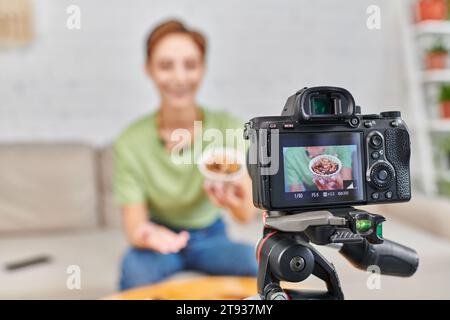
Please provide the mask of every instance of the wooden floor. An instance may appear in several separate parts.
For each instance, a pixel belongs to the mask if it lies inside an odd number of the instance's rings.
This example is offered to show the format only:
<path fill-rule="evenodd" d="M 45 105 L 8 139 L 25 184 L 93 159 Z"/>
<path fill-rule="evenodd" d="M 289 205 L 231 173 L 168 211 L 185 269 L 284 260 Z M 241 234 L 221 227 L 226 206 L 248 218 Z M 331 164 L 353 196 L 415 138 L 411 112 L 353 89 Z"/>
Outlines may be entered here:
<path fill-rule="evenodd" d="M 243 299 L 256 295 L 256 278 L 250 277 L 232 277 L 206 276 L 191 279 L 173 280 L 153 285 L 126 291 L 106 297 L 105 299 L 124 300 L 147 300 L 151 299 L 158 300 L 164 299 L 173 300 L 207 300 L 222 299 L 226 300 L 231 299 Z"/>

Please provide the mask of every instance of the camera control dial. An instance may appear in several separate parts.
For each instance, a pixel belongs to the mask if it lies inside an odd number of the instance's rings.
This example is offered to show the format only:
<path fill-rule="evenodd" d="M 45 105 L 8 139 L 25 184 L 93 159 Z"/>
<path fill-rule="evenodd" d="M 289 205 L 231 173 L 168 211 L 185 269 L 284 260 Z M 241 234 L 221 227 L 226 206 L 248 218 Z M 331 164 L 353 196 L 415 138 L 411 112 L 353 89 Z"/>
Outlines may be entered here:
<path fill-rule="evenodd" d="M 388 188 L 392 183 L 394 179 L 395 173 L 394 169 L 392 167 L 388 162 L 381 161 L 374 164 L 370 170 L 370 181 L 373 186 L 377 189 L 383 190 Z"/>

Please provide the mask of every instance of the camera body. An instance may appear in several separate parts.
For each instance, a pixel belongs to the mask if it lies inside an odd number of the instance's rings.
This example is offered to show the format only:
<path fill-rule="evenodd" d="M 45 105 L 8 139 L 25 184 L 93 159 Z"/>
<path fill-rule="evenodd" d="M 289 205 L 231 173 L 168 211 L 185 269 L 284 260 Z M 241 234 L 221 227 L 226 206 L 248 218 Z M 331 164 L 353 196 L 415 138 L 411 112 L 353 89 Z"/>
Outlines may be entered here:
<path fill-rule="evenodd" d="M 378 203 L 388 203 L 409 201 L 411 197 L 410 174 L 410 139 L 408 129 L 398 111 L 383 112 L 379 114 L 362 115 L 360 106 L 356 106 L 351 93 L 342 88 L 322 86 L 302 89 L 287 99 L 286 104 L 280 116 L 254 118 L 245 124 L 244 138 L 251 140 L 247 161 L 248 170 L 252 179 L 253 201 L 256 207 L 271 211 L 299 212 L 312 209 L 335 208 Z"/>

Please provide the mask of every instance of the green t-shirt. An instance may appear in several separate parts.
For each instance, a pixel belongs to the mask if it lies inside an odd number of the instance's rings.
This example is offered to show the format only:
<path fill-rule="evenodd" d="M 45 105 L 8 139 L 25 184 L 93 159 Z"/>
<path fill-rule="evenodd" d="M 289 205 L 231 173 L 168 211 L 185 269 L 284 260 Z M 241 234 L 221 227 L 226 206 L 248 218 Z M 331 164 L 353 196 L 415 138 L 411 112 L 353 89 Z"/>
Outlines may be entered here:
<path fill-rule="evenodd" d="M 284 149 L 284 166 L 286 186 L 286 192 L 288 192 L 289 187 L 293 185 L 302 185 L 308 190 L 317 190 L 317 188 L 313 181 L 313 175 L 309 169 L 309 165 L 311 158 L 307 153 L 305 147 L 292 147 Z M 351 145 L 343 145 L 341 146 L 333 146 L 325 148 L 323 154 L 333 155 L 338 157 L 341 161 L 344 168 L 352 168 L 352 154 L 354 151 L 355 146 Z"/>
<path fill-rule="evenodd" d="M 157 131 L 156 112 L 138 120 L 129 126 L 118 138 L 114 144 L 114 190 L 116 202 L 121 205 L 145 203 L 148 207 L 150 216 L 167 225 L 179 228 L 204 228 L 216 220 L 220 214 L 219 209 L 209 201 L 203 189 L 204 179 L 197 167 L 197 163 L 192 161 L 188 164 L 182 163 L 180 159 L 172 162 L 171 153 L 165 149 Z M 208 132 L 209 141 L 219 141 L 218 145 L 231 145 L 231 139 L 226 139 L 226 129 L 243 129 L 243 122 L 225 112 L 209 111 L 202 108 L 203 118 L 202 127 L 203 133 Z M 193 144 L 182 153 L 193 161 L 199 150 L 204 149 L 208 146 L 208 141 L 198 143 L 202 136 L 196 137 Z M 222 133 L 225 141 L 222 143 L 217 139 L 212 138 L 216 133 Z M 241 134 L 236 140 L 243 139 Z"/>

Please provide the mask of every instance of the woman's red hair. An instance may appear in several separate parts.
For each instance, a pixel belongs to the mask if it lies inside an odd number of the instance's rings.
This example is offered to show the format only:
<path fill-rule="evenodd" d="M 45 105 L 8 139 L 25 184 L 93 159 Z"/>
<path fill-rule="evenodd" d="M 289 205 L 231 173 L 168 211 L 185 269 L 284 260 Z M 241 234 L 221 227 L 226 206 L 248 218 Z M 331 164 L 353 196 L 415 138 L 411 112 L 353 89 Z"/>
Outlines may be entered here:
<path fill-rule="evenodd" d="M 155 28 L 153 30 L 148 37 L 146 47 L 147 61 L 151 58 L 152 53 L 157 44 L 165 37 L 171 34 L 183 34 L 188 35 L 197 46 L 200 50 L 203 58 L 205 57 L 206 53 L 207 41 L 203 34 L 197 31 L 188 28 L 181 22 L 177 20 L 169 20 L 160 24 Z"/>

